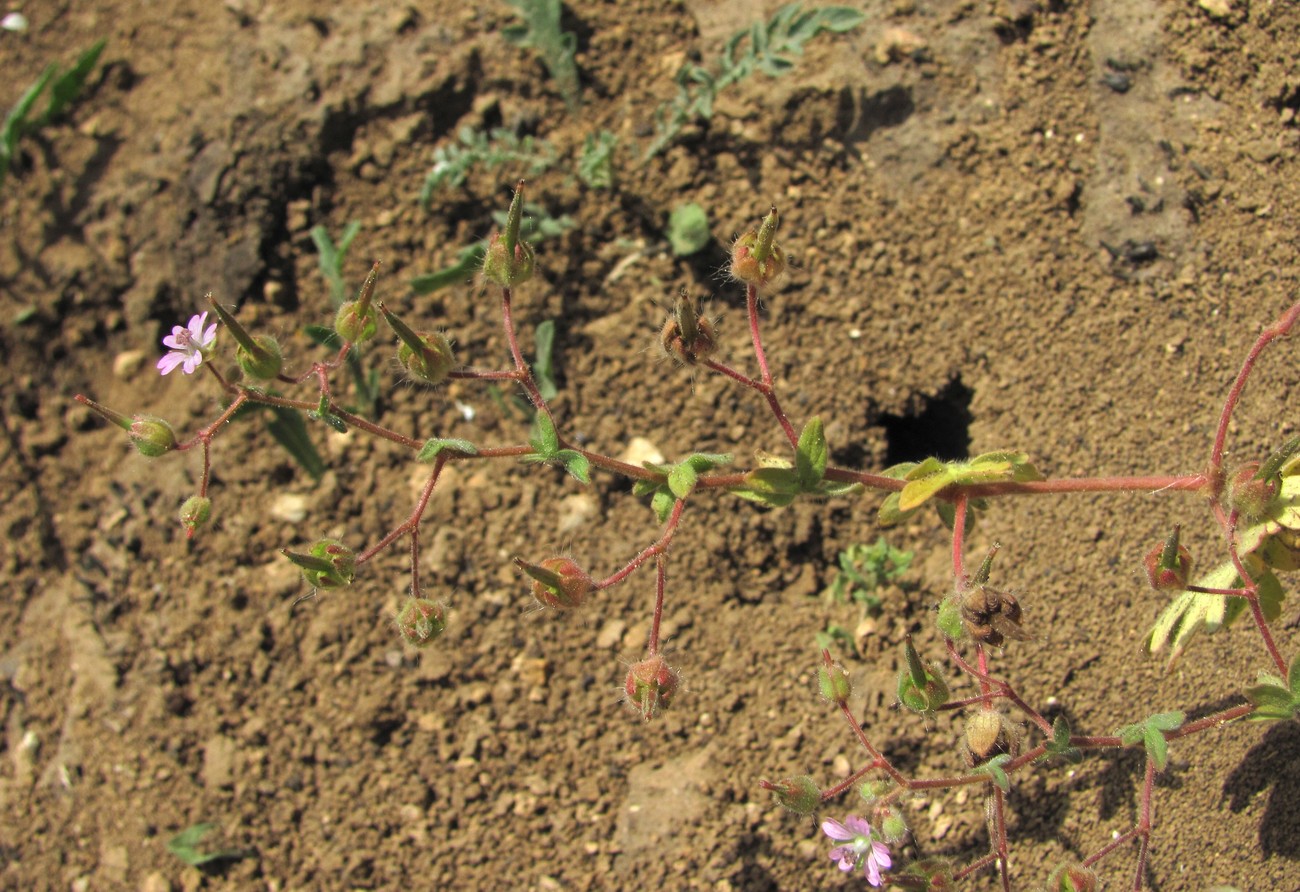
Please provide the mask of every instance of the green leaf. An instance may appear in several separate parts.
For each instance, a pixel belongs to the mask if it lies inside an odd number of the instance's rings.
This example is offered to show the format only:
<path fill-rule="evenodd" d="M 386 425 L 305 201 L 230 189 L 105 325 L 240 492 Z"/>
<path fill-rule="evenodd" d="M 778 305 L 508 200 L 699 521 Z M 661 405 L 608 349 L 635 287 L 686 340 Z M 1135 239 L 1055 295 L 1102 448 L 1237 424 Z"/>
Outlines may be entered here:
<path fill-rule="evenodd" d="M 481 241 L 462 249 L 455 264 L 441 271 L 414 277 L 408 283 L 413 292 L 418 295 L 426 295 L 445 287 L 464 282 L 472 278 L 482 266 L 486 250 L 486 242 Z"/>
<path fill-rule="evenodd" d="M 451 453 L 464 456 L 470 456 L 478 454 L 478 448 L 472 443 L 463 439 L 430 438 L 422 447 L 417 456 L 418 461 L 429 463 L 433 462 L 439 454 L 445 451 Z"/>
<path fill-rule="evenodd" d="M 677 257 L 684 257 L 697 253 L 707 246 L 712 239 L 707 213 L 698 203 L 689 203 L 676 206 L 671 212 L 668 223 L 668 239 L 673 255 Z"/>
<path fill-rule="evenodd" d="M 651 505 L 656 515 L 658 522 L 662 524 L 666 522 L 672 511 L 675 504 L 675 500 L 671 493 L 664 489 L 659 489 L 654 494 L 652 498 Z"/>
<path fill-rule="evenodd" d="M 1071 733 L 1068 722 L 1063 715 L 1058 715 L 1053 722 L 1051 739 L 1045 742 L 1045 754 L 1036 761 L 1045 761 L 1051 758 L 1062 758 L 1068 762 L 1076 764 L 1082 761 L 1082 751 L 1070 745 Z"/>
<path fill-rule="evenodd" d="M 920 506 L 954 481 L 951 469 L 942 465 L 939 469 L 926 473 L 921 473 L 914 477 L 909 476 L 909 482 L 899 494 L 898 509 L 902 512 L 907 512 Z"/>
<path fill-rule="evenodd" d="M 555 453 L 554 458 L 573 478 L 585 485 L 590 483 L 590 462 L 584 455 L 574 450 L 566 449 Z"/>
<path fill-rule="evenodd" d="M 1256 706 L 1256 711 L 1247 718 L 1252 721 L 1271 721 L 1292 719 L 1295 715 L 1297 706 L 1297 698 L 1290 690 L 1277 684 L 1263 683 L 1246 688 L 1245 694 L 1249 702 Z"/>
<path fill-rule="evenodd" d="M 819 20 L 822 27 L 828 30 L 838 33 L 844 33 L 855 28 L 865 20 L 865 14 L 859 10 L 850 7 L 838 6 L 836 7 L 826 7 L 819 10 Z"/>
<path fill-rule="evenodd" d="M 535 417 L 532 434 L 530 437 L 529 442 L 533 447 L 538 459 L 548 461 L 556 458 L 560 447 L 558 434 L 552 419 L 546 412 L 538 412 Z"/>
<path fill-rule="evenodd" d="M 1012 756 L 1006 752 L 992 758 L 988 761 L 974 769 L 973 773 L 980 774 L 986 774 L 992 777 L 994 784 L 1005 793 L 1010 791 L 1010 782 L 1003 766 L 1012 760 Z"/>
<path fill-rule="evenodd" d="M 325 464 L 313 444 L 302 416 L 295 410 L 274 406 L 268 408 L 273 416 L 266 426 L 272 436 L 307 473 L 316 480 L 320 480 L 325 471 Z"/>
<path fill-rule="evenodd" d="M 553 400 L 559 392 L 554 379 L 553 354 L 556 326 L 554 319 L 548 319 L 539 323 L 535 331 L 534 340 L 536 352 L 536 359 L 532 367 L 539 391 L 544 400 Z"/>
<path fill-rule="evenodd" d="M 1163 771 L 1167 763 L 1167 741 L 1161 731 L 1154 727 L 1148 727 L 1144 737 L 1144 741 L 1146 752 L 1158 771 Z"/>
<path fill-rule="evenodd" d="M 796 470 L 799 483 L 803 491 L 812 491 L 823 479 L 828 462 L 829 454 L 823 426 L 819 417 L 812 417 L 804 427 L 799 437 L 796 449 Z"/>
<path fill-rule="evenodd" d="M 1293 659 L 1289 667 L 1287 683 L 1292 693 L 1300 697 L 1300 653 Z"/>
<path fill-rule="evenodd" d="M 62 113 L 77 100 L 107 43 L 107 39 L 100 39 L 80 56 L 69 71 L 58 76 L 51 84 L 49 102 L 39 124 L 44 125 Z"/>
<path fill-rule="evenodd" d="M 217 825 L 209 823 L 200 823 L 187 828 L 172 837 L 166 844 L 168 851 L 190 867 L 199 867 L 220 860 L 238 860 L 254 853 L 250 850 L 236 850 L 232 849 L 206 852 L 201 849 L 203 840 L 212 832 L 217 829 Z"/>
<path fill-rule="evenodd" d="M 698 472 L 702 473 L 731 463 L 733 459 L 732 454 L 706 453 L 693 453 L 683 461 L 689 464 Z"/>
<path fill-rule="evenodd" d="M 698 475 L 694 467 L 688 462 L 683 462 L 672 469 L 668 476 L 668 486 L 673 496 L 679 499 L 687 499 L 692 493 L 696 485 Z"/>

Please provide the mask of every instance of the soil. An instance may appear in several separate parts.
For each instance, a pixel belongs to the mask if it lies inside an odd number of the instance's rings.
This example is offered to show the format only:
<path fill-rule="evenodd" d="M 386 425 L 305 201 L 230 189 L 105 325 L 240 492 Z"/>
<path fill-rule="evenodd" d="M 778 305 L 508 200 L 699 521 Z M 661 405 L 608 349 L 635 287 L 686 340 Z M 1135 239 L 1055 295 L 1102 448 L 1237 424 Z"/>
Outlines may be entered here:
<path fill-rule="evenodd" d="M 381 297 L 405 316 L 450 333 L 464 365 L 507 368 L 497 297 L 473 280 L 419 297 L 407 285 L 488 232 L 521 175 L 532 202 L 575 226 L 537 244 L 539 275 L 514 296 L 523 344 L 542 320 L 557 320 L 555 410 L 567 437 L 614 456 L 644 437 L 664 456 L 730 451 L 742 470 L 784 441 L 762 399 L 722 377 L 676 366 L 655 352 L 656 335 L 679 288 L 704 297 L 720 328 L 718 357 L 754 375 L 742 288 L 721 275 L 727 244 L 776 204 L 793 272 L 763 303 L 763 331 L 782 403 L 796 423 L 822 416 L 835 465 L 871 471 L 936 451 L 947 458 L 1020 448 L 1046 476 L 1193 473 L 1204 467 L 1225 393 L 1257 333 L 1297 297 L 1300 7 L 1283 0 L 851 0 L 868 18 L 849 34 L 816 36 L 786 76 L 744 78 L 658 157 L 640 162 L 682 61 L 712 62 L 729 36 L 774 11 L 772 3 L 621 0 L 566 5 L 562 24 L 576 35 L 582 105 L 569 109 L 536 53 L 502 39 L 514 16 L 504 3 L 100 2 L 25 4 L 30 31 L 0 34 L 0 102 L 8 108 L 43 69 L 107 37 L 103 59 L 72 113 L 23 141 L 15 172 L 0 189 L 0 336 L 5 358 L 0 689 L 0 886 L 11 889 L 861 889 L 835 869 L 815 821 L 781 810 L 757 782 L 806 774 L 828 787 L 869 760 L 842 718 L 816 694 L 817 633 L 835 623 L 859 634 L 840 654 L 856 683 L 853 705 L 873 742 L 916 777 L 961 773 L 961 718 L 927 721 L 896 709 L 894 689 L 904 638 L 941 660 L 933 610 L 952 586 L 946 530 L 928 513 L 884 535 L 917 557 L 901 583 L 882 588 L 880 616 L 821 598 L 842 549 L 878 538 L 875 494 L 769 510 L 707 491 L 691 499 L 669 560 L 664 651 L 686 682 L 673 706 L 648 724 L 619 702 L 626 666 L 644 655 L 655 591 L 647 570 L 569 613 L 536 609 L 510 558 L 571 554 L 597 575 L 611 574 L 659 535 L 653 516 L 624 479 L 601 472 L 584 488 L 555 469 L 507 461 L 455 464 L 437 487 L 423 528 L 422 581 L 448 608 L 448 632 L 428 651 L 403 649 L 391 621 L 410 585 L 404 544 L 363 565 L 351 588 L 313 593 L 278 551 L 332 535 L 363 549 L 407 517 L 428 471 L 409 452 L 359 434 L 309 427 L 330 468 L 316 483 L 273 442 L 260 415 L 231 424 L 213 444 L 214 525 L 189 542 L 173 517 L 203 470 L 198 450 L 149 461 L 72 397 L 80 392 L 124 412 L 159 414 L 189 436 L 221 411 L 211 378 L 156 374 L 159 339 L 213 293 L 253 328 L 277 334 L 295 370 L 325 356 L 301 331 L 333 313 L 308 230 L 362 224 L 343 269 L 352 288 L 382 259 Z M 1140 645 L 1165 599 L 1145 587 L 1141 556 L 1177 522 L 1203 567 L 1221 561 L 1222 542 L 1203 499 L 1183 492 L 998 499 L 979 519 L 969 554 L 1001 544 L 994 579 L 1018 596 L 1032 639 L 995 651 L 992 666 L 1036 706 L 1066 714 L 1075 733 L 1106 734 L 1157 711 L 1225 709 L 1270 661 L 1248 623 L 1199 641 L 1172 669 Z M 1157 789 L 1148 889 L 1300 889 L 1300 729 L 1239 723 L 1175 742 Z M 1012 879 L 1018 889 L 1042 883 L 1053 865 L 1086 857 L 1137 820 L 1143 758 L 1128 750 L 1016 775 L 1009 799 Z M 415 388 L 377 347 L 367 357 L 384 378 L 379 420 L 411 437 L 463 437 L 483 445 L 523 444 L 527 427 L 479 381 Z M 1295 343 L 1268 351 L 1231 427 L 1232 455 L 1257 459 L 1295 433 Z M 939 854 L 967 864 L 988 850 L 982 795 L 966 788 L 909 802 L 912 843 L 895 849 L 896 864 Z M 435 152 L 465 129 L 505 128 L 552 144 L 558 161 L 543 171 L 508 162 L 417 201 Z M 688 201 L 708 210 L 713 243 L 681 259 L 667 249 L 668 213 Z M 604 129 L 618 136 L 611 188 L 587 188 L 573 175 L 585 139 Z M 218 828 L 202 845 L 237 855 L 188 868 L 166 846 L 178 831 L 208 821 Z M 1106 888 L 1131 888 L 1138 855 L 1128 844 L 1100 864 Z M 1273 628 L 1288 659 L 1300 646 L 1292 602 Z M 825 817 L 864 812 L 852 791 L 828 806 Z"/>

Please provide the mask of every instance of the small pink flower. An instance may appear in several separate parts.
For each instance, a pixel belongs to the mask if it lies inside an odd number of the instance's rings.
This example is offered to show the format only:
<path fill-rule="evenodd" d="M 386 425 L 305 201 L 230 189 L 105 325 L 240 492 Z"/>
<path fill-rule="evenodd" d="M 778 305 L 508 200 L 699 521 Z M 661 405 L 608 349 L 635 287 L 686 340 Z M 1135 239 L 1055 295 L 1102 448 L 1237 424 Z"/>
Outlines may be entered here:
<path fill-rule="evenodd" d="M 872 840 L 870 825 L 866 820 L 854 815 L 849 815 L 844 824 L 829 818 L 821 824 L 821 830 L 832 840 L 840 844 L 831 850 L 830 857 L 843 872 L 853 871 L 863 861 L 864 875 L 872 887 L 883 886 L 881 871 L 889 869 L 893 864 L 886 844 Z"/>
<path fill-rule="evenodd" d="M 185 374 L 192 374 L 203 361 L 202 351 L 214 342 L 217 328 L 216 322 L 204 329 L 208 313 L 204 313 L 192 316 L 187 327 L 174 326 L 170 335 L 163 338 L 162 343 L 171 350 L 157 362 L 157 367 L 164 376 L 180 366 Z"/>

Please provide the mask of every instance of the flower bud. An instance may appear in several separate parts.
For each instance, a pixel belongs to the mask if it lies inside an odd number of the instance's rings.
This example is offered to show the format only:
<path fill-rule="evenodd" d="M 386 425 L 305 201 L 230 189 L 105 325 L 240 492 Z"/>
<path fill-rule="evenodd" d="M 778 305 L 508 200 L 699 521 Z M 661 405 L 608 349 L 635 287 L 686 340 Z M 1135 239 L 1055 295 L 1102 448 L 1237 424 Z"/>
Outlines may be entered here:
<path fill-rule="evenodd" d="M 1280 488 L 1280 479 L 1276 477 L 1260 477 L 1260 462 L 1250 462 L 1238 467 L 1232 474 L 1228 482 L 1226 495 L 1228 507 L 1249 521 L 1257 521 L 1264 518 L 1277 496 Z"/>
<path fill-rule="evenodd" d="M 1079 864 L 1072 864 L 1056 867 L 1049 876 L 1046 888 L 1047 892 L 1095 892 L 1099 887 L 1098 875 L 1092 870 Z"/>
<path fill-rule="evenodd" d="M 874 814 L 873 822 L 879 830 L 884 841 L 891 845 L 897 845 L 903 842 L 907 837 L 909 832 L 905 821 L 897 809 L 891 806 L 886 806 L 877 809 Z"/>
<path fill-rule="evenodd" d="M 677 299 L 673 317 L 664 326 L 660 334 L 660 342 L 666 353 L 677 361 L 692 365 L 708 357 L 717 348 L 712 322 L 699 315 L 698 304 L 683 291 Z"/>
<path fill-rule="evenodd" d="M 648 721 L 662 709 L 669 707 L 680 687 L 680 676 L 657 654 L 633 665 L 627 674 L 624 687 L 627 702 L 639 712 L 644 721 Z"/>
<path fill-rule="evenodd" d="M 968 764 L 972 767 L 984 764 L 995 756 L 1006 753 L 1014 756 L 1019 750 L 1018 734 L 1008 720 L 1000 713 L 994 710 L 980 710 L 968 718 L 963 739 L 963 750 Z"/>
<path fill-rule="evenodd" d="M 336 315 L 335 330 L 344 341 L 351 343 L 360 343 L 373 339 L 377 330 L 377 315 L 372 304 L 372 298 L 380 264 L 375 262 L 364 283 L 357 299 L 343 304 Z"/>
<path fill-rule="evenodd" d="M 595 587 L 594 581 L 577 563 L 567 558 L 556 557 L 543 560 L 539 565 L 530 564 L 518 558 L 514 561 L 520 569 L 532 578 L 532 594 L 541 605 L 560 610 L 568 610 L 580 606 Z"/>
<path fill-rule="evenodd" d="M 780 219 L 774 206 L 757 230 L 751 230 L 735 240 L 732 250 L 731 273 L 735 279 L 757 287 L 765 287 L 779 281 L 786 269 L 785 253 L 775 241 L 775 234 Z"/>
<path fill-rule="evenodd" d="M 208 299 L 222 324 L 230 333 L 238 345 L 236 352 L 236 363 L 242 372 L 252 378 L 265 381 L 273 379 L 280 374 L 283 363 L 281 351 L 275 339 L 269 336 L 253 337 L 232 314 L 209 294 Z"/>
<path fill-rule="evenodd" d="M 819 789 L 810 777 L 805 776 L 796 778 L 789 778 L 776 782 L 763 782 L 762 786 L 771 792 L 778 803 L 784 807 L 800 815 L 811 815 L 820 807 L 822 799 Z"/>
<path fill-rule="evenodd" d="M 1166 541 L 1153 547 L 1144 558 L 1144 566 L 1150 586 L 1157 591 L 1182 591 L 1186 589 L 1192 566 L 1192 560 L 1189 550 L 1179 543 L 1180 527 L 1176 526 Z"/>
<path fill-rule="evenodd" d="M 174 431 L 166 421 L 153 416 L 138 415 L 129 426 L 129 437 L 141 455 L 149 457 L 158 457 L 176 448 L 177 442 Z"/>
<path fill-rule="evenodd" d="M 377 314 L 373 307 L 362 308 L 359 301 L 349 301 L 340 306 L 334 324 L 335 331 L 345 341 L 351 343 L 362 343 L 372 339 L 377 331 Z"/>
<path fill-rule="evenodd" d="M 188 498 L 182 505 L 179 512 L 179 517 L 181 524 L 186 530 L 186 537 L 192 539 L 198 527 L 205 525 L 210 521 L 212 504 L 210 498 L 195 495 Z"/>
<path fill-rule="evenodd" d="M 400 636 L 407 643 L 416 648 L 423 648 L 430 644 L 444 632 L 446 627 L 445 611 L 440 604 L 425 598 L 411 598 L 403 605 L 398 614 L 396 622 Z"/>
<path fill-rule="evenodd" d="M 236 351 L 236 361 L 240 369 L 251 378 L 263 381 L 270 381 L 278 376 L 283 366 L 283 358 L 277 341 L 269 335 L 264 335 L 253 338 L 254 346 L 250 349 L 241 344 Z"/>
<path fill-rule="evenodd" d="M 827 655 L 824 660 L 824 665 L 819 667 L 818 674 L 819 687 L 823 697 L 837 704 L 846 703 L 852 692 L 852 685 L 847 672 L 841 665 L 832 662 Z"/>
<path fill-rule="evenodd" d="M 445 381 L 455 364 L 454 353 L 446 336 L 439 332 L 416 332 L 380 302 L 379 310 L 401 341 L 398 351 L 398 362 L 413 376 L 432 385 L 437 385 Z"/>
<path fill-rule="evenodd" d="M 308 584 L 316 588 L 332 588 L 351 584 L 355 575 L 356 557 L 355 552 L 333 539 L 321 539 L 312 545 L 306 554 L 286 550 L 282 552 L 289 560 L 302 569 L 303 575 Z"/>
<path fill-rule="evenodd" d="M 531 247 L 519 239 L 522 216 L 522 200 L 524 181 L 519 180 L 507 216 L 505 233 L 495 232 L 490 236 L 483 263 L 484 276 L 491 282 L 505 288 L 521 284 L 532 277 L 535 267 L 535 259 Z"/>

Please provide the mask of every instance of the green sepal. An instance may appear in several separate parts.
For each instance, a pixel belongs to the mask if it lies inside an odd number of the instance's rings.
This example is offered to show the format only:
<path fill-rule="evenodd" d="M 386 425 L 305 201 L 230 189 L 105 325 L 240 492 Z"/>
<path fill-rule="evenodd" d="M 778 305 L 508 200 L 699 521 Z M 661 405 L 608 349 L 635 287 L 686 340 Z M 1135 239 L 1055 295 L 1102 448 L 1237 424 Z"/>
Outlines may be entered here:
<path fill-rule="evenodd" d="M 950 690 L 945 680 L 923 661 L 909 639 L 904 644 L 904 664 L 899 673 L 896 692 L 900 702 L 905 708 L 933 719 L 936 710 L 949 700 Z"/>
<path fill-rule="evenodd" d="M 1011 761 L 1013 757 L 1008 753 L 1000 753 L 974 769 L 972 773 L 990 775 L 994 784 L 1005 793 L 1010 791 L 1010 780 L 1003 766 Z"/>
<path fill-rule="evenodd" d="M 421 462 L 430 463 L 434 461 L 440 453 L 446 452 L 462 456 L 472 456 L 478 454 L 478 448 L 472 443 L 464 439 L 446 438 L 431 438 L 421 447 L 416 459 Z"/>
<path fill-rule="evenodd" d="M 564 582 L 563 578 L 554 571 L 539 565 L 530 563 L 520 558 L 514 558 L 514 564 L 526 574 L 554 592 L 559 592 Z"/>
<path fill-rule="evenodd" d="M 798 482 L 805 492 L 812 491 L 823 479 L 828 462 L 829 453 L 822 423 L 820 417 L 814 417 L 807 422 L 800 435 L 796 450 L 795 463 Z"/>

